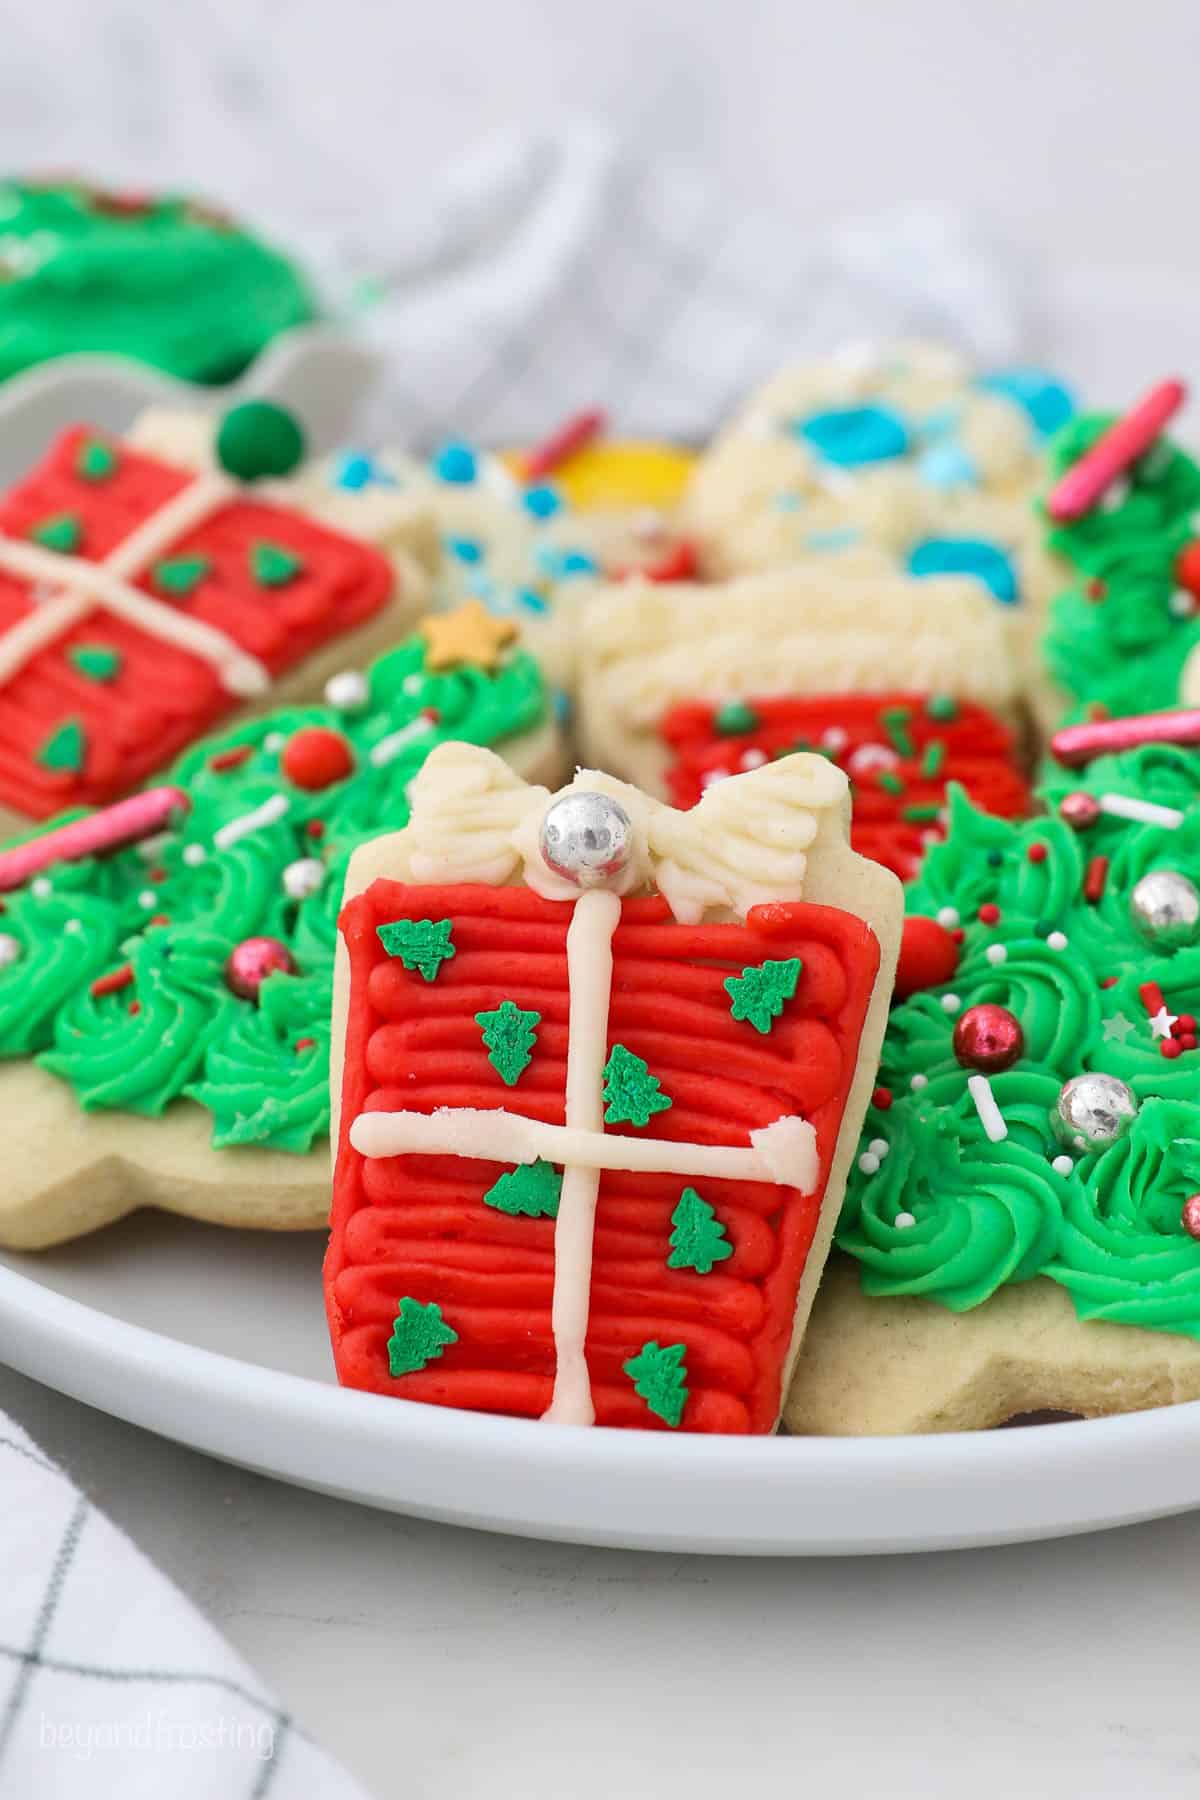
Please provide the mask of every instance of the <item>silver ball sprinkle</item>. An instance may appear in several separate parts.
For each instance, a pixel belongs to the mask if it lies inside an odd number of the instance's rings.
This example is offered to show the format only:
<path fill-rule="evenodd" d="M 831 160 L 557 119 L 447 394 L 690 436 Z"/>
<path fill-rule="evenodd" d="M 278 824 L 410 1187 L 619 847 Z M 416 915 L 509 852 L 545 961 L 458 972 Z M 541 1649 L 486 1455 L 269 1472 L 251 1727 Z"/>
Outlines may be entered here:
<path fill-rule="evenodd" d="M 22 945 L 19 939 L 8 933 L 0 933 L 0 968 L 8 967 L 20 960 L 22 953 Z"/>
<path fill-rule="evenodd" d="M 317 891 L 322 886 L 325 876 L 325 865 L 317 858 L 301 858 L 287 865 L 283 872 L 282 880 L 286 895 L 293 900 L 301 901 Z"/>
<path fill-rule="evenodd" d="M 337 711 L 343 713 L 354 713 L 364 710 L 369 701 L 369 687 L 365 676 L 359 671 L 350 670 L 337 673 L 326 682 L 324 692 L 325 701 Z"/>
<path fill-rule="evenodd" d="M 633 848 L 633 828 L 629 816 L 617 802 L 606 794 L 579 790 L 567 792 L 551 805 L 542 822 L 539 847 L 549 869 L 582 889 L 610 885 L 629 863 Z"/>
<path fill-rule="evenodd" d="M 1186 875 L 1174 870 L 1156 869 L 1143 876 L 1133 888 L 1130 899 L 1130 911 L 1133 922 L 1144 937 L 1159 949 L 1172 950 L 1194 942 L 1200 927 L 1200 891 Z"/>
<path fill-rule="evenodd" d="M 1116 1077 L 1100 1072 L 1085 1072 L 1068 1080 L 1061 1089 L 1051 1120 L 1058 1141 L 1066 1148 L 1084 1152 L 1103 1148 L 1115 1142 L 1125 1134 L 1137 1113 L 1138 1103 L 1131 1089 Z"/>

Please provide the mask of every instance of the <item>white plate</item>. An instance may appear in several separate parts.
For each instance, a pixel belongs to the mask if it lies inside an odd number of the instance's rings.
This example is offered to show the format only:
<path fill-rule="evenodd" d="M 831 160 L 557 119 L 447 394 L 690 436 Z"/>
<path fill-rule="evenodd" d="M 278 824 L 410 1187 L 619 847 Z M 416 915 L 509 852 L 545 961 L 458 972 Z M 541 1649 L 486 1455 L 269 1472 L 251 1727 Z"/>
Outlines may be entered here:
<path fill-rule="evenodd" d="M 333 1382 L 321 1304 L 319 1236 L 272 1239 L 145 1216 L 43 1257 L 0 1258 L 0 1359 L 74 1397 L 186 1444 L 273 1476 L 381 1508 L 506 1532 L 622 1547 L 738 1554 L 828 1554 L 943 1549 L 1074 1533 L 1176 1512 L 1200 1504 L 1200 1402 L 1114 1420 L 907 1439 L 734 1439 L 543 1426 L 339 1390 Z"/>
<path fill-rule="evenodd" d="M 271 1239 L 145 1215 L 43 1257 L 0 1256 L 0 1360 L 97 1408 L 217 1456 L 295 1483 L 387 1509 L 506 1532 L 625 1547 L 740 1554 L 821 1554 L 928 1550 L 1066 1535 L 1200 1507 L 1200 1401 L 1114 1420 L 907 1439 L 741 1440 L 540 1426 L 339 1390 L 334 1383 L 320 1296 L 321 1238 Z M 1063 369 L 1100 401 L 1125 402 L 1160 373 L 1200 371 L 1200 326 L 1171 279 L 1120 270 L 1062 276 L 1054 283 L 1046 363 Z M 146 401 L 180 386 L 127 364 L 114 390 L 113 365 L 88 367 L 73 359 L 0 388 L 0 474 L 26 466 L 52 430 L 100 405 L 117 409 L 91 415 L 117 429 Z M 367 378 L 302 338 L 259 360 L 250 385 L 298 402 L 323 442 L 346 427 L 336 408 Z M 198 403 L 219 403 L 221 391 L 183 390 Z M 313 351 L 320 366 L 306 389 L 298 385 Z"/>

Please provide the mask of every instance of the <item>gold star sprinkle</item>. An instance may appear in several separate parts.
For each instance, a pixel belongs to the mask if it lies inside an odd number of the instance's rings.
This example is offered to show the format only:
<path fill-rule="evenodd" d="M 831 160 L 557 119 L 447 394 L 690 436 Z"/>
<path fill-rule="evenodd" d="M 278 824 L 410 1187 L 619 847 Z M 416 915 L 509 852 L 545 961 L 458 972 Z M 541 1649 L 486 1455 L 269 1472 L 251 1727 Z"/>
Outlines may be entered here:
<path fill-rule="evenodd" d="M 472 599 L 450 614 L 426 616 L 418 628 L 426 644 L 426 668 L 433 670 L 444 669 L 459 664 L 470 664 L 490 670 L 497 666 L 502 651 L 516 639 L 518 632 L 514 622 L 493 616 L 478 600 Z"/>

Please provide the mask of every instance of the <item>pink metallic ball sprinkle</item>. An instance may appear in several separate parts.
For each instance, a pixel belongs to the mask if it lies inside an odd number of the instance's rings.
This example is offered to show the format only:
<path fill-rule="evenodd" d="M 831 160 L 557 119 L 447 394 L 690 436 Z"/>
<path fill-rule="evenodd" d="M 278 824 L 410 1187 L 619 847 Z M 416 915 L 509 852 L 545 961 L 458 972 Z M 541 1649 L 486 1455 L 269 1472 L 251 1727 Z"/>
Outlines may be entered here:
<path fill-rule="evenodd" d="M 1101 809 L 1098 799 L 1090 793 L 1081 790 L 1067 794 L 1060 803 L 1059 810 L 1060 816 L 1067 825 L 1076 832 L 1084 831 L 1092 827 L 1100 816 Z"/>
<path fill-rule="evenodd" d="M 246 939 L 236 946 L 225 964 L 224 977 L 227 985 L 235 995 L 257 1003 L 262 984 L 269 975 L 276 972 L 291 974 L 296 973 L 296 963 L 291 953 L 283 943 L 271 937 L 261 936 Z"/>
<path fill-rule="evenodd" d="M 1182 1209 L 1181 1220 L 1182 1227 L 1193 1239 L 1200 1240 L 1200 1193 L 1194 1193 L 1185 1202 Z"/>
<path fill-rule="evenodd" d="M 980 1003 L 965 1010 L 956 1022 L 952 1040 L 953 1051 L 960 1065 L 988 1074 L 999 1073 L 1011 1067 L 1024 1052 L 1024 1035 L 1019 1020 L 1005 1007 L 992 1003 Z"/>

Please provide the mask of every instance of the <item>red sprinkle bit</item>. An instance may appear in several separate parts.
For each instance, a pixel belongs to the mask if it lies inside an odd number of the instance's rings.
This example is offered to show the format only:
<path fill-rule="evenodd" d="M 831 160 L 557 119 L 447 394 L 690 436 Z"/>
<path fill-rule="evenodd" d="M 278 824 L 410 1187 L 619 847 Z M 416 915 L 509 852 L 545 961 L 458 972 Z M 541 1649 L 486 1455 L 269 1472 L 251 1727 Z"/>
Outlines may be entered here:
<path fill-rule="evenodd" d="M 1088 599 L 1094 603 L 1098 603 L 1105 598 L 1107 591 L 1107 584 L 1101 579 L 1095 578 L 1088 581 L 1085 586 L 1085 593 Z"/>
<path fill-rule="evenodd" d="M 529 453 L 525 460 L 524 477 L 527 482 L 536 482 L 551 473 L 606 429 L 606 414 L 601 409 L 590 409 L 574 415 Z"/>
<path fill-rule="evenodd" d="M 1085 871 L 1083 883 L 1083 895 L 1086 902 L 1093 905 L 1099 902 L 1105 891 L 1109 866 L 1109 858 L 1100 854 L 1090 859 Z"/>
<path fill-rule="evenodd" d="M 216 772 L 224 772 L 239 767 L 249 760 L 253 753 L 253 745 L 241 745 L 216 754 L 209 759 L 209 768 Z"/>
<path fill-rule="evenodd" d="M 960 926 L 952 929 L 950 935 L 953 941 L 959 944 L 965 942 L 965 929 Z"/>
<path fill-rule="evenodd" d="M 1111 976 L 1102 979 L 1099 984 L 1101 989 L 1108 989 L 1116 985 L 1118 980 L 1118 976 Z"/>
<path fill-rule="evenodd" d="M 694 580 L 698 573 L 699 565 L 695 545 L 683 538 L 661 558 L 632 573 L 641 573 L 650 582 L 662 584 Z"/>
<path fill-rule="evenodd" d="M 323 838 L 326 828 L 324 822 L 318 819 L 312 819 L 305 826 L 306 835 L 317 840 Z"/>
<path fill-rule="evenodd" d="M 132 965 L 127 963 L 119 968 L 97 978 L 91 983 L 89 991 L 93 997 L 98 998 L 121 990 L 133 983 L 134 975 Z"/>
<path fill-rule="evenodd" d="M 440 709 L 432 706 L 426 706 L 421 711 L 421 717 L 431 724 L 435 725 L 439 723 L 442 715 Z"/>
<path fill-rule="evenodd" d="M 141 1010 L 141 1002 L 135 999 L 129 1004 L 128 1011 L 131 1016 L 139 1014 Z"/>
<path fill-rule="evenodd" d="M 167 872 L 165 868 L 157 866 L 147 872 L 147 878 L 150 883 L 161 884 L 167 880 Z"/>
<path fill-rule="evenodd" d="M 296 1041 L 294 1047 L 295 1052 L 298 1053 L 313 1047 L 316 1045 L 317 1039 L 310 1037 L 305 1037 Z"/>
<path fill-rule="evenodd" d="M 1184 1046 L 1178 1040 L 1171 1038 L 1161 1039 L 1159 1047 L 1161 1056 L 1169 1060 L 1174 1060 L 1182 1054 Z"/>
<path fill-rule="evenodd" d="M 1165 1000 L 1160 986 L 1154 982 L 1147 982 L 1140 985 L 1138 989 L 1139 997 L 1148 1015 L 1152 1016 L 1165 1009 Z"/>
<path fill-rule="evenodd" d="M 998 923 L 1001 917 L 1000 908 L 994 903 L 985 903 L 979 907 L 977 916 L 980 922 L 990 925 Z"/>
<path fill-rule="evenodd" d="M 169 924 L 170 920 L 168 915 L 161 913 L 156 913 L 151 916 L 148 922 L 150 925 L 165 926 Z"/>
<path fill-rule="evenodd" d="M 1197 1033 L 1197 1018 L 1189 1013 L 1185 1013 L 1177 1016 L 1175 1036 L 1184 1036 Z"/>
<path fill-rule="evenodd" d="M 893 1103 L 893 1096 L 891 1090 L 885 1086 L 880 1085 L 875 1088 L 872 1097 L 872 1103 L 877 1109 L 886 1111 L 890 1109 Z"/>
<path fill-rule="evenodd" d="M 1043 842 L 1033 842 L 1027 848 L 1026 855 L 1029 862 L 1033 864 L 1040 864 L 1046 861 L 1048 853 L 1048 848 Z"/>

